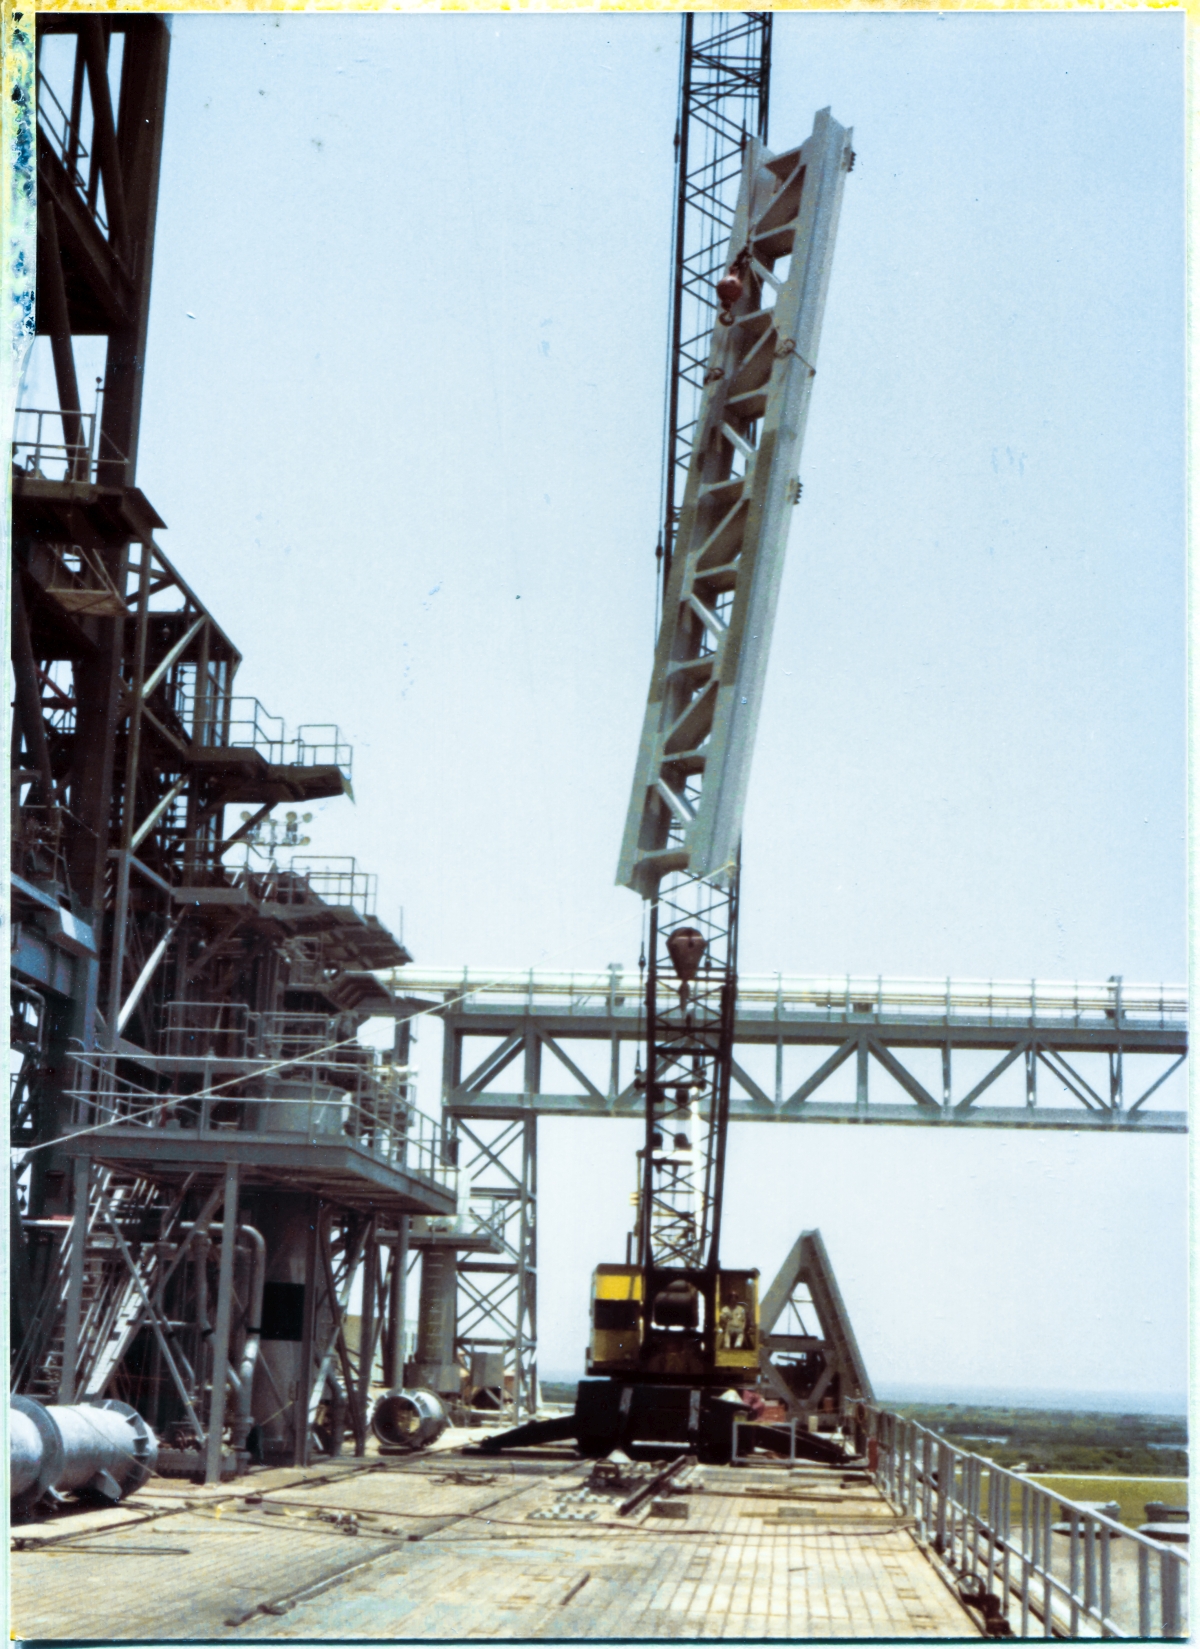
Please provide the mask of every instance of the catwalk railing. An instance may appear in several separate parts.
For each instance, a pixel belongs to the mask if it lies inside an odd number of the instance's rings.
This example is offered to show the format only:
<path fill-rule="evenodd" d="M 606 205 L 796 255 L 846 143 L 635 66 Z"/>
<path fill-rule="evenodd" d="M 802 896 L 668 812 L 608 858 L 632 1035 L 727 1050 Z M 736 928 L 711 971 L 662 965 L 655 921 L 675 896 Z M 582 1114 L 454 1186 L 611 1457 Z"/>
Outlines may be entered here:
<path fill-rule="evenodd" d="M 91 413 L 76 411 L 73 415 L 79 435 L 74 441 L 69 434 L 72 415 L 55 408 L 18 407 L 14 415 L 13 465 L 25 475 L 47 480 L 91 483 L 97 481 L 97 465 L 102 459 L 123 461 L 123 457 L 100 432 L 100 396 L 97 392 L 97 410 Z"/>
<path fill-rule="evenodd" d="M 1055 1022 L 1067 1026 L 1134 1024 L 1140 1028 L 1186 1028 L 1189 998 L 1185 984 L 1127 983 L 1118 978 L 1101 981 L 903 979 L 861 975 L 796 975 L 776 974 L 738 974 L 738 997 L 741 1007 L 776 1007 L 783 1013 L 831 1022 L 907 1017 L 989 1025 Z M 569 1011 L 589 1013 L 605 1006 L 621 1007 L 639 1000 L 645 986 L 637 972 L 614 965 L 605 970 L 430 969 L 406 967 L 392 982 L 408 994 L 443 994 L 475 1000 L 566 1003 Z M 677 996 L 678 983 L 665 976 L 659 986 L 663 998 Z"/>
<path fill-rule="evenodd" d="M 353 749 L 335 724 L 303 724 L 290 735 L 284 718 L 270 713 L 255 696 L 234 695 L 216 709 L 198 710 L 194 696 L 187 701 L 182 715 L 195 742 L 205 747 L 256 750 L 270 764 L 302 767 L 333 766 L 340 768 L 348 781 L 352 774 Z"/>
<path fill-rule="evenodd" d="M 74 1129 L 87 1130 L 96 1157 L 114 1154 L 104 1141 L 115 1130 L 164 1132 L 177 1144 L 251 1135 L 262 1142 L 353 1143 L 383 1163 L 444 1187 L 451 1185 L 455 1172 L 444 1164 L 440 1125 L 407 1100 L 408 1068 L 375 1063 L 365 1048 L 317 1046 L 325 1021 L 316 1015 L 247 1015 L 247 1024 L 196 1027 L 176 1022 L 167 1029 L 164 1054 L 92 1051 L 74 1051 L 68 1096 L 76 1102 Z M 137 1068 L 142 1081 L 128 1074 Z"/>
<path fill-rule="evenodd" d="M 987 1619 L 1006 1622 L 1013 1636 L 1180 1638 L 1187 1636 L 1187 1556 L 1176 1548 L 1142 1535 L 1087 1505 L 1077 1504 L 1023 1475 L 953 1445 L 915 1422 L 864 1403 L 855 1407 L 855 1422 L 879 1487 L 898 1511 L 914 1519 L 917 1539 L 930 1545 L 956 1577 L 960 1595 Z"/>

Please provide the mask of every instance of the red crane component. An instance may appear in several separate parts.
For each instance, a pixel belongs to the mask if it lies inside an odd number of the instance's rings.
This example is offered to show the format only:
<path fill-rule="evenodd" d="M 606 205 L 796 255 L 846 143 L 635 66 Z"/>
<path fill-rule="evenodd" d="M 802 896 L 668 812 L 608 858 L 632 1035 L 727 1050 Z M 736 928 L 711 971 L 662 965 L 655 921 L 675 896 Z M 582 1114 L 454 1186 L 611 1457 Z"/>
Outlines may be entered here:
<path fill-rule="evenodd" d="M 694 980 L 707 949 L 707 941 L 698 929 L 688 926 L 675 929 L 666 941 L 666 947 L 675 971 L 681 982 L 679 995 L 682 1008 L 686 1008 L 689 995 L 689 983 Z"/>
<path fill-rule="evenodd" d="M 718 318 L 721 324 L 728 326 L 733 324 L 732 306 L 742 297 L 745 290 L 745 277 L 750 259 L 748 248 L 744 247 L 735 258 L 728 271 L 716 284 L 716 292 L 722 306 Z"/>
<path fill-rule="evenodd" d="M 717 283 L 716 291 L 722 306 L 719 318 L 720 322 L 727 326 L 732 324 L 733 318 L 731 311 L 733 305 L 743 296 L 744 284 L 739 274 L 732 270 Z"/>

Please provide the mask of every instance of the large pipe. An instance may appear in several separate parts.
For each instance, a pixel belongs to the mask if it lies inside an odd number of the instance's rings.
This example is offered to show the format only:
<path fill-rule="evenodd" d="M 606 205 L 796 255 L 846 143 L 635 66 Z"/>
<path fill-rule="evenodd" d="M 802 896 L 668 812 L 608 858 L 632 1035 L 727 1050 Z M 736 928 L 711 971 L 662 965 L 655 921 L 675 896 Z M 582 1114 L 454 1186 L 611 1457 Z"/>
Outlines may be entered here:
<path fill-rule="evenodd" d="M 462 1374 L 455 1357 L 457 1275 L 455 1252 L 451 1247 L 423 1250 L 418 1325 L 418 1342 L 415 1354 L 412 1383 L 414 1387 L 424 1387 L 444 1395 L 459 1396 L 462 1383 Z"/>
<path fill-rule="evenodd" d="M 10 1490 L 16 1512 L 31 1510 L 42 1498 L 57 1498 L 69 1491 L 113 1503 L 142 1486 L 157 1468 L 158 1440 L 135 1409 L 114 1399 L 96 1399 L 74 1406 L 45 1405 L 17 1394 L 10 1401 Z"/>
<path fill-rule="evenodd" d="M 246 1333 L 240 1365 L 235 1371 L 231 1360 L 227 1367 L 227 1381 L 237 1400 L 232 1436 L 233 1448 L 241 1455 L 246 1455 L 246 1440 L 253 1425 L 252 1402 L 254 1375 L 259 1353 L 266 1264 L 266 1244 L 263 1235 L 256 1228 L 240 1222 L 235 1228 L 235 1242 L 245 1237 L 250 1245 L 251 1278 L 248 1294 Z M 224 1237 L 223 1222 L 215 1222 L 192 1230 L 190 1239 L 198 1251 L 197 1280 L 197 1321 L 203 1338 L 208 1339 L 213 1331 L 208 1315 L 207 1258 L 213 1232 Z"/>
<path fill-rule="evenodd" d="M 233 1432 L 233 1446 L 240 1457 L 246 1453 L 246 1440 L 253 1425 L 252 1398 L 255 1370 L 259 1356 L 266 1263 L 266 1244 L 263 1235 L 255 1228 L 246 1224 L 238 1224 L 237 1235 L 248 1240 L 251 1247 L 251 1276 L 245 1338 L 238 1376 L 239 1382 L 237 1411 Z"/>
<path fill-rule="evenodd" d="M 425 1389 L 407 1390 L 390 1391 L 377 1401 L 371 1419 L 372 1430 L 385 1450 L 415 1450 L 427 1447 L 440 1437 L 449 1423 L 448 1413 L 442 1401 L 434 1392 Z"/>

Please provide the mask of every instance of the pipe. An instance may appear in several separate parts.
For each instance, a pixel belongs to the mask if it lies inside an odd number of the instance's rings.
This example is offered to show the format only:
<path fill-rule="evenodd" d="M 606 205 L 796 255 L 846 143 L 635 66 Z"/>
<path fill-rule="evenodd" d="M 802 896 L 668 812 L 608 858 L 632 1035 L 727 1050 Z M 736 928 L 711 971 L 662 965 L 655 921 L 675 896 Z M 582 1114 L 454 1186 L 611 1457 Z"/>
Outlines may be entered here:
<path fill-rule="evenodd" d="M 251 1278 L 247 1311 L 246 1334 L 238 1376 L 239 1383 L 237 1413 L 233 1430 L 233 1446 L 240 1458 L 247 1455 L 246 1440 L 253 1424 L 252 1401 L 254 1378 L 260 1346 L 266 1263 L 266 1244 L 261 1232 L 246 1224 L 239 1224 L 236 1235 L 248 1238 L 251 1248 Z"/>
<path fill-rule="evenodd" d="M 118 1037 L 124 1029 L 167 950 L 174 935 L 180 925 L 182 918 L 177 918 L 167 929 L 151 954 L 126 999 L 119 1009 L 116 1022 Z"/>
<path fill-rule="evenodd" d="M 10 1458 L 11 1492 L 16 1514 L 27 1512 L 44 1499 L 58 1499 L 67 1491 L 113 1503 L 141 1487 L 157 1468 L 158 1441 L 146 1422 L 132 1407 L 113 1399 L 94 1399 L 78 1405 L 46 1405 L 17 1394 L 10 1403 Z"/>
<path fill-rule="evenodd" d="M 439 1438 L 449 1423 L 448 1413 L 441 1399 L 432 1390 L 422 1389 L 407 1390 L 400 1389 L 389 1392 L 377 1401 L 371 1419 L 371 1428 L 385 1451 L 411 1451 L 427 1447 Z"/>
<path fill-rule="evenodd" d="M 251 1275 L 246 1316 L 246 1334 L 240 1366 L 235 1370 L 231 1359 L 227 1366 L 227 1381 L 237 1399 L 232 1438 L 234 1449 L 240 1456 L 246 1456 L 246 1439 L 253 1425 L 252 1400 L 254 1375 L 259 1353 L 266 1264 L 266 1245 L 264 1237 L 256 1228 L 240 1222 L 235 1228 L 235 1242 L 245 1237 L 251 1248 Z M 200 1230 L 193 1228 L 188 1239 L 200 1250 L 197 1272 L 197 1322 L 203 1338 L 210 1338 L 214 1329 L 208 1319 L 207 1250 L 212 1246 L 211 1233 L 224 1233 L 223 1222 L 208 1223 Z"/>

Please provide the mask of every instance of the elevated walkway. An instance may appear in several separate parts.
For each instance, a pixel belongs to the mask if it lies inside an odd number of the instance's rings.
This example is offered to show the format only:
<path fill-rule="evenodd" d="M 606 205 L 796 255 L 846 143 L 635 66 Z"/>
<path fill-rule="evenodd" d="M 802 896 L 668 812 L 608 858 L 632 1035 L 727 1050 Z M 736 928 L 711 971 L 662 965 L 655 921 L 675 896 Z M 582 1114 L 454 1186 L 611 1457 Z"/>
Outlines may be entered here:
<path fill-rule="evenodd" d="M 888 979 L 881 976 L 793 976 L 780 974 L 739 976 L 731 1119 L 1184 1132 L 1187 1112 L 1149 1103 L 1187 1055 L 1188 990 L 1181 985 L 1098 982 Z M 630 1116 L 642 1113 L 643 1091 L 622 1075 L 621 1049 L 644 1039 L 644 981 L 637 972 L 614 965 L 606 970 L 568 972 L 407 968 L 391 976 L 394 988 L 414 1006 L 436 1006 L 447 1028 L 443 1094 L 448 1112 L 466 1117 Z M 827 1057 L 795 1083 L 784 1082 L 784 1049 L 830 1049 Z M 735 1054 L 737 1049 L 776 1051 L 773 1091 Z M 1024 1103 L 997 1104 L 994 1084 L 1014 1066 L 1024 1075 Z M 607 1049 L 607 1082 L 585 1068 L 579 1048 L 588 1041 Z M 907 1056 L 931 1050 L 941 1055 L 940 1080 L 931 1086 Z M 850 1060 L 855 1076 L 852 1101 L 836 1097 L 829 1080 Z M 970 1083 L 954 1082 L 954 1056 L 998 1055 L 971 1067 Z M 1038 1095 L 1039 1071 L 1069 1103 L 1046 1105 Z M 872 1097 L 869 1078 L 873 1070 L 891 1078 L 888 1098 Z M 520 1086 L 499 1079 L 520 1060 Z M 554 1088 L 545 1076 L 562 1072 Z M 1098 1076 L 1094 1056 L 1105 1062 Z"/>

